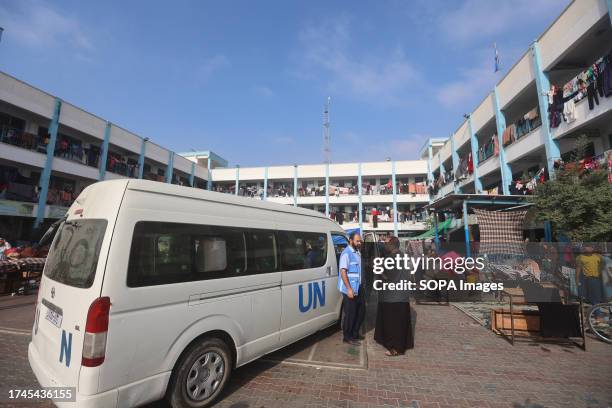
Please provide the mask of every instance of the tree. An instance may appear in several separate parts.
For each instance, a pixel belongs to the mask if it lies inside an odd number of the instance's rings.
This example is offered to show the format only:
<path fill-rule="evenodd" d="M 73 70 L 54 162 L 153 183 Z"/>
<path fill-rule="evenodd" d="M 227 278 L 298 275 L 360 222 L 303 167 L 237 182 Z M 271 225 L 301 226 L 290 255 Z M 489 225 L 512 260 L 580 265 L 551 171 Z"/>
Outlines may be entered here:
<path fill-rule="evenodd" d="M 555 178 L 536 187 L 535 194 L 532 199 L 536 208 L 536 219 L 543 221 L 550 221 L 556 229 L 569 237 L 572 241 L 583 242 L 612 242 L 612 184 L 608 182 L 607 169 L 585 169 L 583 165 L 588 138 L 582 137 L 577 140 L 573 161 L 557 170 Z"/>

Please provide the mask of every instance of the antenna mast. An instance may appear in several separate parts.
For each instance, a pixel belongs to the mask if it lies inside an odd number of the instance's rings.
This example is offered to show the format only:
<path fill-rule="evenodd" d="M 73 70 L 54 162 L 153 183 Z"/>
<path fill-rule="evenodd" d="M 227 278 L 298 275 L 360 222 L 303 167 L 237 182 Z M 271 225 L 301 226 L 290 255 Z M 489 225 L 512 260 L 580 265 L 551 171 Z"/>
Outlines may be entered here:
<path fill-rule="evenodd" d="M 324 146 L 324 157 L 325 163 L 330 164 L 331 162 L 330 127 L 329 114 L 329 110 L 331 102 L 331 98 L 329 95 L 324 106 L 323 121 Z"/>

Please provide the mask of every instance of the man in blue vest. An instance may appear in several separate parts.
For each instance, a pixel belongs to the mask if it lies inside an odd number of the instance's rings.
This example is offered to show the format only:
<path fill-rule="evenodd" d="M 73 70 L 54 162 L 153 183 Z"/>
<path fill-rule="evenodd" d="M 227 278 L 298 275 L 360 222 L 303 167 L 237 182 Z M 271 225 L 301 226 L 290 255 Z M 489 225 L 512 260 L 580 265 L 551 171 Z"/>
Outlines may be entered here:
<path fill-rule="evenodd" d="M 344 316 L 342 324 L 343 326 L 343 341 L 352 345 L 360 345 L 360 340 L 365 339 L 360 334 L 360 327 L 364 320 L 365 316 L 365 290 L 362 284 L 361 255 L 359 251 L 361 244 L 361 237 L 359 233 L 354 232 L 349 235 L 349 244 L 343 251 L 340 257 L 339 264 L 338 289 L 343 295 L 343 304 Z"/>

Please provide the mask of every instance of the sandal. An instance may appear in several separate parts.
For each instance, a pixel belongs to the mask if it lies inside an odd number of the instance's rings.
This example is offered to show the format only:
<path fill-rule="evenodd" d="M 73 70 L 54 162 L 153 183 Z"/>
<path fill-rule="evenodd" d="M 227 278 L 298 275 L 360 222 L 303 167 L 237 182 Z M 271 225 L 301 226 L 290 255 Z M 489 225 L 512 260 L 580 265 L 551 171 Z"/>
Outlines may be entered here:
<path fill-rule="evenodd" d="M 391 350 L 387 350 L 385 353 L 386 356 L 390 357 L 394 356 L 398 356 L 399 354 L 398 352 L 392 349 Z"/>

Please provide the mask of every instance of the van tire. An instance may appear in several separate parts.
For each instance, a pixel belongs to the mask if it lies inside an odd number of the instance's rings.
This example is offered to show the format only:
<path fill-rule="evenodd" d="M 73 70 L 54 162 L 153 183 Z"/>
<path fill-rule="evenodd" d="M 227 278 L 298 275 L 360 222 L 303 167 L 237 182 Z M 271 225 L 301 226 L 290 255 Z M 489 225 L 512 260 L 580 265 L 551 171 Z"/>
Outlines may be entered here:
<path fill-rule="evenodd" d="M 191 345 L 182 356 L 174 369 L 166 394 L 167 401 L 174 408 L 201 408 L 210 406 L 222 392 L 228 381 L 232 368 L 232 355 L 226 343 L 218 338 L 208 337 Z M 188 390 L 195 394 L 202 394 L 194 398 Z"/>

